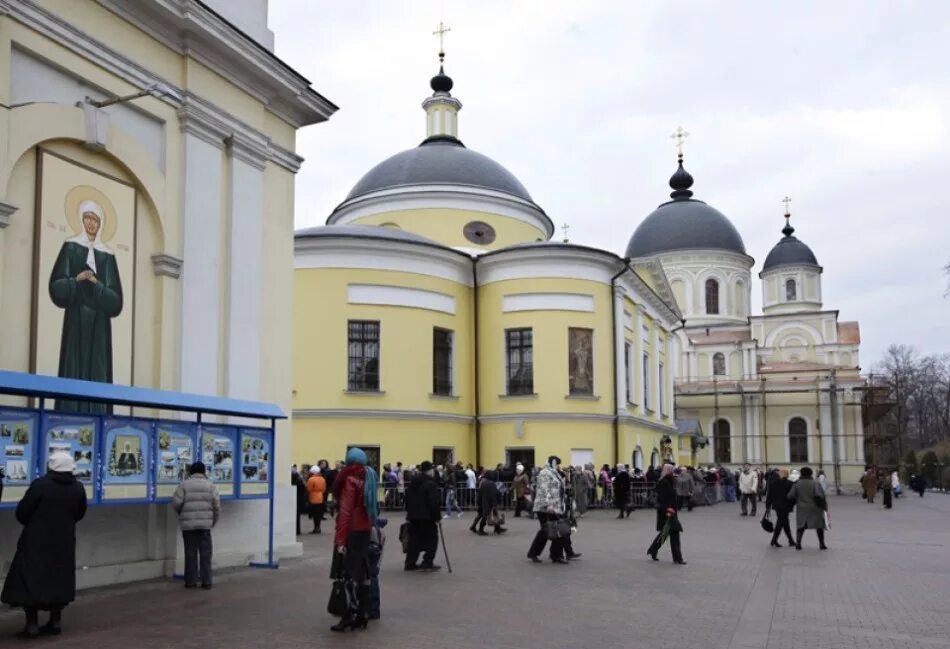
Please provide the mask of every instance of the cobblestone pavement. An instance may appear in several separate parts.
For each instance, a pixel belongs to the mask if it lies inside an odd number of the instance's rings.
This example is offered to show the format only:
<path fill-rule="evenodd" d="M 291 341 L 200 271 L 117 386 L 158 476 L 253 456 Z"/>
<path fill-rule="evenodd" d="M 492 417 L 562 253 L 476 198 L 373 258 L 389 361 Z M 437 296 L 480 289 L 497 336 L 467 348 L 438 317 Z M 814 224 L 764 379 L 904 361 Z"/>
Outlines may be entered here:
<path fill-rule="evenodd" d="M 393 649 L 441 646 L 456 649 L 524 647 L 702 647 L 706 649 L 873 649 L 950 647 L 950 496 L 931 494 L 898 499 L 890 512 L 849 497 L 831 498 L 830 552 L 819 552 L 814 532 L 807 533 L 804 551 L 770 548 L 757 519 L 740 517 L 738 505 L 724 504 L 683 513 L 685 566 L 671 564 L 668 547 L 661 550 L 661 563 L 651 562 L 644 553 L 653 535 L 654 513 L 638 510 L 623 522 L 601 511 L 584 518 L 574 546 L 584 557 L 568 566 L 529 563 L 524 556 L 538 523 L 525 519 L 510 520 L 506 536 L 477 537 L 466 530 L 472 514 L 443 523 L 455 573 L 404 573 L 396 534 L 399 519 L 392 519 L 382 578 L 383 620 L 371 623 L 369 631 L 332 634 L 327 629 L 334 620 L 327 615 L 329 535 L 302 537 L 307 551 L 304 559 L 285 561 L 278 570 L 237 569 L 218 575 L 214 591 L 185 591 L 180 582 L 156 581 L 84 592 L 65 613 L 66 634 L 57 639 L 38 640 L 34 644 L 62 647 L 130 648 L 385 647 Z M 0 647 L 19 646 L 10 636 L 21 627 L 20 612 L 0 612 Z"/>

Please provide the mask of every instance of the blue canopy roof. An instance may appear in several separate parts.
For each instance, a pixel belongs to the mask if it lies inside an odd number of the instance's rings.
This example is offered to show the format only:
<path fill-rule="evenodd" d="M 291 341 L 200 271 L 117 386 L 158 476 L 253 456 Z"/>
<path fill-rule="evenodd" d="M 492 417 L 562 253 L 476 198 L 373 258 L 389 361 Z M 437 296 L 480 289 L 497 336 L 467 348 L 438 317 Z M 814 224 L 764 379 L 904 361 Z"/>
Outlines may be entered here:
<path fill-rule="evenodd" d="M 251 418 L 286 419 L 286 415 L 274 404 L 144 388 L 0 370 L 0 394 L 56 399 L 99 402 L 126 406 Z"/>

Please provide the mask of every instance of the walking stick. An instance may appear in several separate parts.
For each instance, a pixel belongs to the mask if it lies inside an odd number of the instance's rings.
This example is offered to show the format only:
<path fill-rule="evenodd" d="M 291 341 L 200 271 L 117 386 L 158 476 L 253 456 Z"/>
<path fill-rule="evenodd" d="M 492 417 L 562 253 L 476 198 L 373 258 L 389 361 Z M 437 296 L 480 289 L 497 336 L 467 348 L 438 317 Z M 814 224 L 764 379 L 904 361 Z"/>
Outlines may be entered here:
<path fill-rule="evenodd" d="M 446 562 L 448 572 L 451 574 L 453 572 L 450 561 L 448 556 L 447 551 L 443 529 L 440 521 L 437 522 L 442 547 Z"/>

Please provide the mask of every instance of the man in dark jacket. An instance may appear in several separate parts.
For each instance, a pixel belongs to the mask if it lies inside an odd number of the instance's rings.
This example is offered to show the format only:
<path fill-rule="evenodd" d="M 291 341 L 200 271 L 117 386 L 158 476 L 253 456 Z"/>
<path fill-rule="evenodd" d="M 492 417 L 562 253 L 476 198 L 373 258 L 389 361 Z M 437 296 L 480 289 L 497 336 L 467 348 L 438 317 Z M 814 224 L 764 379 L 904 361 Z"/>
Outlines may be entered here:
<path fill-rule="evenodd" d="M 629 474 L 624 465 L 620 464 L 616 468 L 617 473 L 613 483 L 614 503 L 619 512 L 618 517 L 620 519 L 624 518 L 625 514 L 629 516 L 631 510 L 630 505 L 630 493 L 631 479 Z"/>
<path fill-rule="evenodd" d="M 413 477 L 405 493 L 405 500 L 409 530 L 408 547 L 405 562 L 405 570 L 437 570 L 441 567 L 433 563 L 438 545 L 438 533 L 437 524 L 441 520 L 440 497 L 439 489 L 434 477 L 434 470 L 431 462 L 425 461 L 420 465 L 420 469 Z M 417 565 L 417 561 L 420 552 L 424 552 L 422 564 Z"/>
<path fill-rule="evenodd" d="M 74 478 L 75 463 L 72 455 L 65 453 L 53 453 L 49 461 L 49 472 L 32 483 L 16 508 L 16 519 L 24 526 L 0 596 L 0 601 L 14 607 L 24 607 L 26 615 L 26 626 L 21 635 L 27 638 L 37 638 L 41 632 L 38 623 L 38 610 L 50 611 L 49 622 L 41 629 L 44 634 L 57 635 L 61 633 L 61 613 L 63 608 L 75 599 L 75 566 L 76 524 L 85 515 L 87 503 L 84 486 Z"/>

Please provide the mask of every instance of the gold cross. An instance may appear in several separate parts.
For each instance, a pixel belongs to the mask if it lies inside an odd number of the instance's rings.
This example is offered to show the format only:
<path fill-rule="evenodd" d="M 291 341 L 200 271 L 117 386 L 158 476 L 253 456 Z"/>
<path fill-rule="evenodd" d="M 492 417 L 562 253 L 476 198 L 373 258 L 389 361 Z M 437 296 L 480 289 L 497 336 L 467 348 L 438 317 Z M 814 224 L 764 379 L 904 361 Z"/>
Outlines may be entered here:
<path fill-rule="evenodd" d="M 685 140 L 689 137 L 690 133 L 686 131 L 682 126 L 678 126 L 675 132 L 669 136 L 674 140 L 676 144 L 678 157 L 682 158 L 683 154 L 682 146 Z"/>
<path fill-rule="evenodd" d="M 570 226 L 566 223 L 560 228 L 563 230 L 564 234 L 563 242 L 567 243 L 569 242 L 568 235 L 568 231 Z"/>
<path fill-rule="evenodd" d="M 446 26 L 440 21 L 439 28 L 433 32 L 433 35 L 438 35 L 440 41 L 440 45 L 439 54 L 440 60 L 443 60 L 445 55 L 444 50 L 444 34 L 451 31 L 451 28 Z"/>
<path fill-rule="evenodd" d="M 784 203 L 785 207 L 785 216 L 790 216 L 789 205 L 792 201 L 790 197 L 786 195 L 782 200 L 781 202 Z"/>

